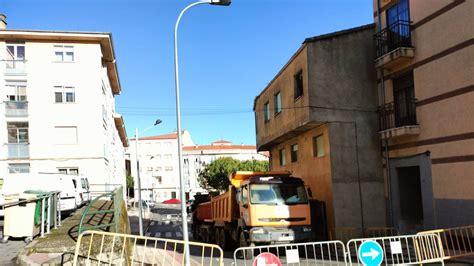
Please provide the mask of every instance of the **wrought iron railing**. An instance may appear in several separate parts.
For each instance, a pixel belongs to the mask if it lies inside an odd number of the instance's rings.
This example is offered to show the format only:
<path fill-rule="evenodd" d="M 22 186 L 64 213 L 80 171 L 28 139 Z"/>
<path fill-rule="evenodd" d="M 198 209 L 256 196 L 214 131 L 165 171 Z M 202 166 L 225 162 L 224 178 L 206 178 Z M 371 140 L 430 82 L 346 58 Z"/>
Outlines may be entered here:
<path fill-rule="evenodd" d="M 383 105 L 379 107 L 379 112 L 380 130 L 382 131 L 394 128 L 405 126 L 413 125 L 417 125 L 416 110 L 416 99 L 412 100 L 398 105 L 393 102 Z"/>
<path fill-rule="evenodd" d="M 379 57 L 392 51 L 400 47 L 412 47 L 411 34 L 411 21 L 397 21 L 386 28 L 375 34 L 374 37 L 376 44 L 376 56 Z"/>
<path fill-rule="evenodd" d="M 80 234 L 86 230 L 90 230 L 105 229 L 111 227 L 114 232 L 119 232 L 119 220 L 120 218 L 122 205 L 124 201 L 123 198 L 123 187 L 121 186 L 110 192 L 105 193 L 93 199 L 86 207 L 81 217 L 79 225 L 78 233 Z M 93 221 L 95 215 L 101 216 L 105 216 L 109 214 L 113 214 L 112 220 L 107 223 L 103 217 L 99 219 L 99 223 L 93 225 L 88 222 Z M 101 208 L 92 210 L 99 199 L 102 199 L 112 201 L 113 206 L 109 206 L 106 204 L 101 205 Z M 92 216 L 87 222 L 85 217 Z"/>
<path fill-rule="evenodd" d="M 10 117 L 24 117 L 28 115 L 28 102 L 26 101 L 9 101 L 5 102 L 5 116 Z"/>
<path fill-rule="evenodd" d="M 29 153 L 29 143 L 7 143 L 8 151 L 8 158 L 27 158 L 30 156 Z"/>

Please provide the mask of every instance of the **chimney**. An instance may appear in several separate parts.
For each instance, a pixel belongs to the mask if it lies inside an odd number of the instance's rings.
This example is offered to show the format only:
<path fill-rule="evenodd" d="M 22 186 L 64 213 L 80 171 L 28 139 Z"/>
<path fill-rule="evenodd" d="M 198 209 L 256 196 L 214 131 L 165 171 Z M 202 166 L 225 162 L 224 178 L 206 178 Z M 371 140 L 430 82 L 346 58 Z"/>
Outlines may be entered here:
<path fill-rule="evenodd" d="M 7 27 L 6 16 L 2 14 L 0 14 L 0 30 L 5 30 Z"/>

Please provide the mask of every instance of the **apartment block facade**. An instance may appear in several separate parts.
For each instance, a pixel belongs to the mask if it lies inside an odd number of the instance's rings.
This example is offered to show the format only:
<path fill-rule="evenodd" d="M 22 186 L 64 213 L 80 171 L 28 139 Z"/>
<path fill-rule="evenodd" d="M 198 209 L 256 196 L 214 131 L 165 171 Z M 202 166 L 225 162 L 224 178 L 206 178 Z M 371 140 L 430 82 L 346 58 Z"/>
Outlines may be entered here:
<path fill-rule="evenodd" d="M 198 178 L 199 174 L 207 165 L 220 158 L 229 157 L 238 160 L 243 161 L 247 160 L 268 161 L 268 157 L 267 153 L 258 153 L 255 145 L 234 144 L 231 142 L 224 140 L 220 140 L 213 142 L 209 145 L 201 145 L 187 146 L 183 147 L 184 167 L 183 165 L 184 176 L 186 180 L 189 180 L 190 192 L 191 199 L 196 193 L 205 193 L 208 192 L 199 186 Z"/>
<path fill-rule="evenodd" d="M 384 193 L 384 183 L 380 153 L 380 142 L 378 131 L 377 98 L 375 70 L 373 64 L 375 57 L 375 48 L 373 40 L 374 24 L 368 25 L 306 39 L 298 50 L 262 92 L 255 98 L 254 105 L 258 151 L 269 151 L 271 170 L 290 170 L 294 176 L 303 178 L 306 184 L 312 191 L 314 198 L 325 202 L 328 227 L 336 238 L 333 229 L 339 227 L 351 227 L 362 228 L 386 225 Z"/>
<path fill-rule="evenodd" d="M 142 191 L 142 198 L 152 200 L 156 202 L 162 202 L 169 199 L 176 198 L 180 198 L 180 189 L 177 133 L 172 133 L 154 136 L 149 136 L 139 137 L 138 142 L 138 157 L 140 172 L 140 176 Z M 137 164 L 136 141 L 133 137 L 130 141 L 130 146 L 128 150 L 130 154 L 131 164 L 131 172 L 135 182 L 135 196 L 138 192 L 137 183 Z M 194 144 L 188 131 L 183 131 L 182 136 L 182 142 L 183 146 L 193 146 Z M 185 190 L 188 194 L 191 189 L 189 179 L 185 179 Z"/>
<path fill-rule="evenodd" d="M 424 229 L 450 227 L 469 224 L 474 220 L 474 132 L 474 1 L 456 0 L 423 1 L 415 0 L 373 0 L 374 20 L 377 25 L 375 36 L 376 48 L 376 58 L 374 64 L 378 71 L 378 80 L 380 135 L 383 142 L 383 156 L 390 223 L 404 232 L 411 232 Z"/>
<path fill-rule="evenodd" d="M 0 142 L 3 146 L 0 150 L 0 177 L 32 173 L 61 173 L 87 175 L 91 184 L 100 184 L 102 190 L 104 184 L 125 184 L 125 168 L 124 149 L 128 144 L 123 118 L 115 112 L 115 98 L 121 91 L 111 33 L 70 32 L 6 29 L 5 17 L 1 15 L 0 40 L 0 92 L 2 99 L 0 106 Z"/>

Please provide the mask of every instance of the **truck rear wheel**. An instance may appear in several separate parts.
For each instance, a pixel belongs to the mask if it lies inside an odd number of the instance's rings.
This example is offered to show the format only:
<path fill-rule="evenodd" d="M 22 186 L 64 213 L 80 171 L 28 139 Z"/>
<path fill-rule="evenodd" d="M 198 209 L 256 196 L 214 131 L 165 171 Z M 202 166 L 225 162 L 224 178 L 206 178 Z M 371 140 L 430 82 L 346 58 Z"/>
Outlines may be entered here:
<path fill-rule="evenodd" d="M 229 246 L 229 238 L 227 232 L 223 229 L 218 229 L 215 231 L 219 233 L 216 234 L 216 241 L 219 246 L 224 250 L 226 250 Z"/>

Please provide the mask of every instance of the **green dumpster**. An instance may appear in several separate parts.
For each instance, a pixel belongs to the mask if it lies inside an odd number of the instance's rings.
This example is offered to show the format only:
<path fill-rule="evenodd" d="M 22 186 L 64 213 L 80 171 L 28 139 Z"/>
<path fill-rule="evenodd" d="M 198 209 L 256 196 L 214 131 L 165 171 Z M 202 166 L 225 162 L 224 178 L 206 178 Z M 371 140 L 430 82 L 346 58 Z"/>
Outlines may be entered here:
<path fill-rule="evenodd" d="M 47 214 L 49 210 L 50 212 L 50 219 L 49 224 L 54 224 L 54 218 L 55 204 L 52 204 L 51 209 L 48 204 L 48 199 L 43 200 L 45 204 L 44 211 L 44 220 L 46 223 L 47 219 Z M 43 199 L 38 199 L 35 210 L 34 220 L 36 225 L 42 224 L 41 223 L 41 222 L 42 200 Z M 52 193 L 47 191 L 33 190 L 26 190 L 28 191 L 24 191 L 24 194 L 34 195 L 38 198 L 46 196 L 50 196 Z"/>

